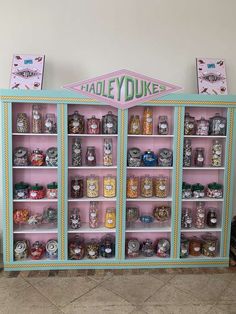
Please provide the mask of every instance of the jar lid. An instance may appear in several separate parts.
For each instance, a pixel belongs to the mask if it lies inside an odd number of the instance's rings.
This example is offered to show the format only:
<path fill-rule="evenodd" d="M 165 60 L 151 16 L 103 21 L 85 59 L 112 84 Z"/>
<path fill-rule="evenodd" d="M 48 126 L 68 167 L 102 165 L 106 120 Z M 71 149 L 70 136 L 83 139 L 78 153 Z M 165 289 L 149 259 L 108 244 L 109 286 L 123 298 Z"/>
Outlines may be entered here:
<path fill-rule="evenodd" d="M 20 182 L 15 184 L 15 189 L 17 190 L 29 188 L 29 184 L 28 183 Z"/>
<path fill-rule="evenodd" d="M 51 184 L 50 182 L 47 186 L 48 189 L 57 189 L 58 185 L 57 186 L 57 182 L 52 182 Z"/>
<path fill-rule="evenodd" d="M 89 146 L 88 145 L 87 150 L 91 150 L 89 149 L 94 150 L 95 150 L 95 146 Z"/>
<path fill-rule="evenodd" d="M 42 154 L 44 152 L 38 148 L 37 147 L 34 151 L 33 149 L 33 153 L 40 154 Z"/>
<path fill-rule="evenodd" d="M 111 208 L 107 208 L 106 211 L 106 212 L 111 213 L 115 212 L 116 209 L 113 207 L 109 207 Z"/>
<path fill-rule="evenodd" d="M 38 185 L 36 182 L 36 184 L 31 186 L 31 190 L 43 190 L 43 186 L 42 185 Z"/>
<path fill-rule="evenodd" d="M 219 190 L 223 188 L 223 185 L 219 183 L 214 182 L 209 184 L 208 185 L 209 190 L 210 189 L 214 189 Z"/>
<path fill-rule="evenodd" d="M 191 189 L 191 184 L 189 184 L 185 182 L 183 182 L 182 185 L 182 189 Z"/>
<path fill-rule="evenodd" d="M 199 183 L 194 184 L 192 186 L 192 190 L 194 191 L 199 190 L 203 191 L 204 190 L 204 186 Z"/>
<path fill-rule="evenodd" d="M 206 234 L 202 236 L 202 239 L 205 241 L 217 241 L 218 240 L 216 236 L 215 236 L 210 233 L 206 233 Z"/>

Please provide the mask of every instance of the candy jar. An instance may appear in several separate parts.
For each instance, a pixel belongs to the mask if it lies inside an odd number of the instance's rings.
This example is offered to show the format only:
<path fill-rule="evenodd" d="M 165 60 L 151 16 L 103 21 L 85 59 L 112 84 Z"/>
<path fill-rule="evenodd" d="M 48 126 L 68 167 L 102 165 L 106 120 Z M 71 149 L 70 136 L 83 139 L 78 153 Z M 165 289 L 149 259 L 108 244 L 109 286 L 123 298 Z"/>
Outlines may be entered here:
<path fill-rule="evenodd" d="M 157 246 L 157 256 L 159 257 L 166 258 L 170 256 L 170 244 L 169 240 L 165 239 L 160 239 L 159 241 L 158 239 Z"/>
<path fill-rule="evenodd" d="M 169 206 L 163 205 L 162 206 L 158 206 L 153 209 L 153 215 L 159 223 L 167 222 L 168 221 L 170 217 L 170 213 L 171 209 Z"/>
<path fill-rule="evenodd" d="M 23 224 L 27 223 L 29 218 L 29 214 L 30 214 L 28 209 L 15 209 L 13 213 L 13 220 L 15 224 Z"/>
<path fill-rule="evenodd" d="M 71 198 L 83 198 L 84 194 L 84 177 L 80 176 L 75 176 L 71 181 Z"/>
<path fill-rule="evenodd" d="M 132 258 L 138 257 L 140 254 L 140 244 L 138 240 L 134 238 L 132 239 L 127 240 L 126 245 L 127 257 Z"/>
<path fill-rule="evenodd" d="M 181 227 L 185 229 L 189 229 L 192 228 L 192 212 L 190 208 L 183 208 L 182 211 L 181 223 Z"/>
<path fill-rule="evenodd" d="M 207 136 L 209 133 L 209 121 L 205 119 L 203 118 L 205 117 L 201 117 L 200 119 L 196 121 L 196 135 L 203 136 Z"/>
<path fill-rule="evenodd" d="M 96 150 L 94 146 L 88 146 L 87 148 L 86 157 L 85 155 L 85 160 L 86 166 L 96 166 Z"/>
<path fill-rule="evenodd" d="M 20 183 L 16 183 L 14 187 L 15 187 L 14 190 L 14 195 L 15 199 L 27 199 L 29 196 L 29 184 L 22 182 L 18 182 Z"/>
<path fill-rule="evenodd" d="M 147 107 L 147 108 L 144 109 L 143 120 L 142 127 L 142 131 L 143 135 L 152 135 L 153 133 L 153 113 L 152 108 Z"/>
<path fill-rule="evenodd" d="M 109 235 L 104 235 L 106 236 L 102 237 L 100 245 L 100 255 L 105 258 L 111 258 L 115 256 L 115 240 L 113 236 Z"/>
<path fill-rule="evenodd" d="M 202 236 L 202 253 L 204 256 L 211 257 L 215 257 L 217 253 L 217 245 L 218 239 L 210 233 L 206 233 L 206 234 Z"/>
<path fill-rule="evenodd" d="M 130 227 L 138 220 L 139 216 L 139 208 L 134 206 L 132 207 L 127 207 L 126 210 L 126 219 L 127 227 Z"/>
<path fill-rule="evenodd" d="M 42 133 L 43 131 L 43 121 L 42 117 L 41 106 L 37 104 L 34 104 L 32 107 L 32 133 Z"/>
<path fill-rule="evenodd" d="M 133 147 L 134 148 L 129 148 L 128 151 L 127 163 L 129 167 L 139 167 L 141 166 L 142 158 L 141 152 L 139 148 Z"/>
<path fill-rule="evenodd" d="M 222 165 L 222 145 L 219 140 L 214 140 L 213 143 L 212 148 L 211 165 L 213 167 L 221 167 Z"/>
<path fill-rule="evenodd" d="M 133 135 L 137 135 L 141 134 L 141 124 L 139 115 L 132 115 L 129 122 L 129 134 Z"/>
<path fill-rule="evenodd" d="M 149 239 L 147 239 L 144 241 L 143 242 L 141 250 L 142 254 L 146 257 L 152 257 L 154 254 L 154 247 L 152 241 Z"/>
<path fill-rule="evenodd" d="M 198 202 L 197 204 L 195 214 L 196 212 L 195 223 L 195 227 L 199 229 L 201 229 L 205 228 L 205 222 L 206 218 L 205 211 L 205 203 L 203 202 Z"/>
<path fill-rule="evenodd" d="M 57 222 L 57 209 L 52 207 L 49 207 L 45 209 L 43 214 L 43 218 L 45 222 L 51 224 L 55 225 Z"/>
<path fill-rule="evenodd" d="M 191 167 L 192 155 L 192 149 L 191 140 L 189 139 L 185 139 L 184 141 L 184 145 L 183 162 L 183 167 Z"/>
<path fill-rule="evenodd" d="M 27 259 L 29 255 L 29 252 L 30 244 L 28 240 L 19 240 L 15 242 L 14 247 L 14 259 L 15 261 L 19 261 L 23 259 Z"/>
<path fill-rule="evenodd" d="M 45 155 L 42 150 L 41 150 L 38 148 L 34 150 L 33 151 L 30 156 L 30 160 L 31 166 L 43 166 L 45 161 Z"/>
<path fill-rule="evenodd" d="M 26 113 L 19 113 L 17 114 L 16 123 L 16 129 L 17 133 L 29 133 L 30 129 L 30 125 L 29 118 Z"/>
<path fill-rule="evenodd" d="M 157 157 L 152 150 L 148 149 L 149 150 L 145 151 L 142 157 L 143 165 L 147 167 L 152 167 L 157 166 Z"/>
<path fill-rule="evenodd" d="M 130 176 L 127 178 L 127 182 L 126 193 L 127 198 L 137 198 L 138 196 L 139 179 L 139 177 L 134 176 Z"/>
<path fill-rule="evenodd" d="M 54 113 L 47 113 L 45 117 L 44 124 L 44 132 L 49 134 L 53 134 L 57 133 L 57 128 L 56 117 Z"/>
<path fill-rule="evenodd" d="M 117 116 L 112 113 L 110 110 L 107 115 L 102 116 L 102 134 L 117 134 Z"/>
<path fill-rule="evenodd" d="M 29 225 L 36 226 L 42 224 L 43 219 L 43 215 L 42 215 L 38 213 L 31 215 L 28 220 L 29 221 L 27 221 Z"/>
<path fill-rule="evenodd" d="M 159 150 L 158 159 L 158 166 L 163 167 L 171 167 L 173 163 L 173 154 L 172 150 L 165 148 Z"/>
<path fill-rule="evenodd" d="M 71 211 L 69 218 L 69 225 L 71 229 L 79 229 L 81 226 L 81 220 L 79 210 L 78 208 L 73 208 Z"/>
<path fill-rule="evenodd" d="M 47 184 L 46 197 L 49 199 L 57 199 L 58 193 L 58 186 L 56 182 L 52 182 L 52 183 Z"/>
<path fill-rule="evenodd" d="M 189 115 L 191 114 L 187 113 L 185 114 L 184 129 L 184 134 L 187 135 L 194 135 L 195 133 L 195 118 Z"/>
<path fill-rule="evenodd" d="M 189 247 L 189 254 L 193 256 L 200 256 L 201 254 L 201 241 L 198 237 L 194 236 L 191 240 L 190 238 Z"/>
<path fill-rule="evenodd" d="M 47 167 L 48 166 L 57 167 L 58 165 L 58 151 L 56 147 L 51 147 L 47 149 L 46 154 L 46 159 L 45 159 Z"/>
<path fill-rule="evenodd" d="M 112 166 L 113 164 L 113 143 L 112 138 L 106 138 L 104 139 L 103 150 L 103 165 L 106 166 Z"/>
<path fill-rule="evenodd" d="M 81 139 L 80 139 L 76 137 L 76 138 L 73 139 L 72 146 L 72 166 L 74 167 L 78 167 L 82 166 L 82 150 Z"/>
<path fill-rule="evenodd" d="M 183 182 L 182 187 L 182 198 L 184 199 L 188 199 L 192 198 L 192 192 L 191 185 L 185 182 Z"/>
<path fill-rule="evenodd" d="M 107 198 L 111 198 L 116 196 L 116 177 L 111 175 L 108 175 L 103 177 L 103 196 Z"/>
<path fill-rule="evenodd" d="M 91 229 L 98 228 L 99 226 L 99 215 L 98 206 L 98 202 L 90 202 L 89 215 L 89 228 L 93 228 Z"/>
<path fill-rule="evenodd" d="M 93 175 L 89 175 L 91 176 L 86 177 L 86 193 L 88 198 L 95 198 L 99 196 L 99 180 L 98 176 Z"/>
<path fill-rule="evenodd" d="M 69 115 L 68 120 L 68 133 L 71 134 L 84 134 L 85 130 L 85 123 L 84 116 L 79 114 L 78 111 L 76 111 L 71 115 Z"/>
<path fill-rule="evenodd" d="M 161 175 L 154 178 L 154 196 L 160 198 L 166 198 L 168 195 L 168 178 Z"/>
<path fill-rule="evenodd" d="M 106 209 L 105 220 L 105 227 L 108 228 L 112 229 L 115 228 L 116 224 L 116 213 L 115 208 L 111 207 L 112 208 L 108 208 Z"/>
<path fill-rule="evenodd" d="M 208 208 L 207 218 L 206 222 L 208 227 L 212 228 L 216 228 L 217 226 L 217 213 L 215 208 Z"/>
<path fill-rule="evenodd" d="M 144 226 L 146 226 L 152 223 L 153 223 L 154 219 L 151 215 L 148 215 L 144 214 L 139 217 L 139 218 L 141 222 L 142 222 Z"/>
<path fill-rule="evenodd" d="M 71 240 L 69 240 L 68 252 L 68 256 L 70 260 L 80 260 L 84 258 L 85 254 L 85 247 L 84 238 L 78 235 L 77 235 Z"/>
<path fill-rule="evenodd" d="M 43 186 L 36 183 L 36 184 L 31 186 L 29 192 L 29 198 L 31 199 L 35 199 L 35 200 L 39 199 L 43 199 L 45 196 L 45 190 Z"/>
<path fill-rule="evenodd" d="M 28 156 L 28 149 L 23 147 L 18 147 L 14 149 L 13 158 L 13 165 L 16 166 L 27 166 L 29 165 Z"/>
<path fill-rule="evenodd" d="M 217 113 L 216 112 L 215 116 L 210 118 L 210 135 L 214 135 L 225 136 L 226 134 L 226 118 L 219 115 L 221 114 Z"/>
<path fill-rule="evenodd" d="M 204 198 L 205 196 L 205 187 L 202 185 L 198 183 L 194 184 L 192 186 L 192 197 L 195 198 Z"/>
<path fill-rule="evenodd" d="M 183 236 L 181 236 L 180 251 L 180 258 L 187 258 L 189 255 L 189 240 L 187 239 Z"/>
<path fill-rule="evenodd" d="M 140 181 L 141 189 L 140 187 L 141 191 L 141 197 L 146 197 L 144 198 L 152 197 L 153 195 L 153 178 L 150 176 L 146 174 L 147 175 L 142 176 Z"/>
<path fill-rule="evenodd" d="M 167 116 L 159 116 L 157 130 L 157 134 L 164 135 L 168 135 L 169 133 L 168 120 Z"/>
<path fill-rule="evenodd" d="M 45 247 L 43 243 L 39 241 L 35 241 L 32 245 L 30 249 L 30 255 L 33 260 L 39 260 L 43 258 L 45 253 Z"/>
<path fill-rule="evenodd" d="M 47 241 L 46 246 L 46 257 L 50 259 L 57 259 L 58 255 L 58 244 L 57 240 L 51 239 Z"/>
<path fill-rule="evenodd" d="M 212 198 L 214 198 L 219 199 L 223 197 L 223 185 L 215 182 L 208 184 L 207 191 L 207 197 Z"/>
<path fill-rule="evenodd" d="M 100 119 L 97 118 L 93 115 L 91 118 L 87 119 L 87 134 L 99 134 L 100 132 Z"/>
<path fill-rule="evenodd" d="M 86 254 L 89 259 L 97 259 L 99 256 L 99 250 L 100 246 L 98 241 L 96 240 L 98 239 L 91 239 L 86 245 Z"/>
<path fill-rule="evenodd" d="M 205 163 L 205 152 L 204 148 L 196 148 L 194 158 L 194 165 L 197 167 L 204 167 Z"/>

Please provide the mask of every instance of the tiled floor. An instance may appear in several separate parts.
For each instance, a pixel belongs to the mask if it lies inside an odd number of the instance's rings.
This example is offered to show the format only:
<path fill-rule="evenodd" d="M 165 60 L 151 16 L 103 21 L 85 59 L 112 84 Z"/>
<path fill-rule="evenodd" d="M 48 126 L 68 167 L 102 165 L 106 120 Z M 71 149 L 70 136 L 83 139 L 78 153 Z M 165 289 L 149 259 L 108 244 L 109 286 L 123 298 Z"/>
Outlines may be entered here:
<path fill-rule="evenodd" d="M 236 313 L 236 269 L 212 269 L 170 270 L 155 270 L 93 271 L 79 271 L 75 270 L 65 271 L 5 272 L 0 272 L 0 313 L 9 314 L 35 314 L 67 313 L 72 314 L 102 313 L 123 314 L 147 314 L 170 313 L 188 314 L 201 313 L 217 314 Z"/>

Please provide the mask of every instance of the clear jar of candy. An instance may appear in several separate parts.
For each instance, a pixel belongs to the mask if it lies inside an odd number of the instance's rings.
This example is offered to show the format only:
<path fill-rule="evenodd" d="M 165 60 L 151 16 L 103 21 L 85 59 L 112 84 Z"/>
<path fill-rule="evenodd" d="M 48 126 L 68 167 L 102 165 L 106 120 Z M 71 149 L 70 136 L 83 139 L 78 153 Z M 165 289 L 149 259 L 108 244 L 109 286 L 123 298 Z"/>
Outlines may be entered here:
<path fill-rule="evenodd" d="M 152 135 L 153 133 L 153 112 L 152 108 L 146 107 L 144 110 L 143 120 L 142 127 L 142 134 L 145 135 Z"/>
<path fill-rule="evenodd" d="M 139 148 L 133 147 L 128 149 L 128 166 L 131 167 L 139 167 L 141 166 L 142 158 L 141 152 Z"/>
<path fill-rule="evenodd" d="M 20 182 L 18 183 L 16 183 L 14 187 L 14 195 L 15 199 L 27 199 L 29 196 L 29 185 L 28 183 Z"/>
<path fill-rule="evenodd" d="M 111 207 L 106 209 L 105 220 L 105 227 L 107 228 L 114 229 L 116 226 L 116 212 L 115 208 Z"/>
<path fill-rule="evenodd" d="M 168 118 L 167 116 L 159 116 L 157 130 L 157 134 L 164 135 L 168 135 L 169 133 Z"/>
<path fill-rule="evenodd" d="M 32 133 L 42 133 L 43 131 L 43 122 L 41 106 L 37 104 L 34 104 L 32 107 Z"/>
<path fill-rule="evenodd" d="M 140 254 L 140 244 L 138 240 L 139 239 L 134 238 L 127 240 L 126 245 L 126 247 L 127 257 L 132 258 L 138 257 Z"/>
<path fill-rule="evenodd" d="M 117 116 L 112 113 L 110 110 L 107 115 L 102 116 L 102 134 L 117 134 L 118 126 L 118 121 Z"/>
<path fill-rule="evenodd" d="M 19 224 L 25 224 L 27 223 L 30 216 L 30 213 L 28 209 L 24 208 L 25 209 L 15 209 L 13 213 L 13 219 L 14 223 L 18 225 Z"/>
<path fill-rule="evenodd" d="M 44 132 L 46 133 L 53 134 L 57 133 L 57 128 L 56 117 L 54 113 L 47 113 L 45 117 L 44 124 Z"/>
<path fill-rule="evenodd" d="M 139 187 L 139 177 L 133 176 L 129 176 L 127 179 L 127 185 L 126 190 L 127 198 L 136 198 L 138 197 Z"/>
<path fill-rule="evenodd" d="M 157 222 L 162 223 L 166 222 L 170 219 L 170 215 L 171 209 L 170 207 L 165 205 L 161 205 L 161 206 L 154 207 L 153 212 L 153 216 L 156 218 Z"/>
<path fill-rule="evenodd" d="M 68 255 L 69 259 L 72 260 L 80 260 L 84 258 L 85 254 L 85 247 L 84 238 L 78 235 L 76 235 L 73 239 L 69 240 Z"/>
<path fill-rule="evenodd" d="M 197 147 L 199 148 L 196 148 L 194 156 L 194 165 L 197 167 L 204 167 L 205 163 L 205 149 L 203 148 Z"/>
<path fill-rule="evenodd" d="M 192 192 L 191 185 L 185 182 L 183 182 L 182 187 L 182 198 L 184 199 L 188 199 L 192 198 Z"/>
<path fill-rule="evenodd" d="M 157 242 L 157 255 L 158 257 L 167 258 L 170 256 L 170 241 L 168 239 L 162 238 L 164 239 L 159 239 Z"/>
<path fill-rule="evenodd" d="M 182 209 L 182 213 L 181 224 L 182 228 L 187 229 L 193 228 L 192 227 L 192 220 L 193 222 L 192 215 L 192 210 L 189 208 L 184 208 Z"/>
<path fill-rule="evenodd" d="M 207 120 L 203 117 L 200 118 L 200 119 L 196 121 L 196 135 L 205 136 L 207 136 L 209 133 L 209 121 Z"/>
<path fill-rule="evenodd" d="M 116 196 L 116 177 L 111 175 L 108 175 L 103 177 L 103 196 L 107 198 L 111 198 Z"/>
<path fill-rule="evenodd" d="M 141 134 L 141 124 L 139 115 L 132 115 L 129 122 L 129 134 L 133 135 L 137 135 Z"/>
<path fill-rule="evenodd" d="M 216 228 L 217 226 L 217 210 L 214 208 L 208 208 L 207 218 L 206 223 L 207 221 L 207 226 L 211 228 Z"/>
<path fill-rule="evenodd" d="M 80 176 L 75 176 L 75 177 L 71 179 L 71 198 L 83 198 L 84 194 L 84 177 Z"/>
<path fill-rule="evenodd" d="M 93 146 L 88 146 L 87 149 L 86 156 L 85 158 L 87 159 L 85 159 L 87 167 L 88 166 L 96 166 L 96 148 Z"/>
<path fill-rule="evenodd" d="M 165 148 L 161 149 L 160 148 L 158 155 L 158 166 L 163 167 L 171 167 L 173 164 L 173 154 L 172 150 Z"/>
<path fill-rule="evenodd" d="M 207 191 L 207 197 L 212 198 L 214 198 L 219 199 L 223 197 L 223 185 L 215 182 L 208 184 Z"/>
<path fill-rule="evenodd" d="M 58 244 L 57 240 L 53 239 L 51 239 L 47 241 L 46 246 L 46 257 L 50 259 L 57 259 L 58 255 Z"/>
<path fill-rule="evenodd" d="M 57 147 L 51 147 L 49 148 L 48 148 L 46 152 L 46 156 L 45 161 L 47 166 L 53 167 L 57 167 L 58 165 L 58 152 Z"/>
<path fill-rule="evenodd" d="M 189 255 L 189 240 L 186 238 L 182 236 L 181 235 L 180 251 L 180 258 L 187 258 Z"/>
<path fill-rule="evenodd" d="M 204 198 L 205 196 L 205 187 L 202 185 L 198 183 L 194 184 L 192 186 L 192 197 L 195 198 Z"/>
<path fill-rule="evenodd" d="M 25 113 L 19 113 L 17 114 L 16 123 L 16 127 L 17 133 L 29 133 L 30 129 L 30 123 L 28 115 Z"/>
<path fill-rule="evenodd" d="M 145 151 L 142 157 L 143 165 L 147 167 L 155 167 L 157 164 L 157 157 L 152 150 L 148 149 L 149 150 Z"/>
<path fill-rule="evenodd" d="M 87 119 L 87 134 L 99 134 L 100 132 L 100 119 L 97 118 L 93 115 L 91 118 Z"/>
<path fill-rule="evenodd" d="M 79 229 L 81 226 L 81 221 L 80 212 L 78 208 L 73 208 L 70 212 L 69 221 L 69 225 L 71 229 Z"/>
<path fill-rule="evenodd" d="M 39 260 L 43 258 L 45 253 L 45 247 L 44 243 L 43 243 L 39 241 L 35 241 L 32 245 L 30 249 L 30 255 L 33 260 Z"/>
<path fill-rule="evenodd" d="M 148 198 L 153 196 L 153 178 L 149 175 L 145 174 L 147 175 L 142 176 L 140 182 L 141 188 L 140 186 L 141 193 L 141 197 L 143 197 Z"/>
<path fill-rule="evenodd" d="M 208 233 L 202 236 L 202 253 L 204 256 L 211 257 L 215 257 L 217 253 L 217 247 L 218 239 L 210 233 Z"/>
<path fill-rule="evenodd" d="M 159 176 L 155 177 L 153 181 L 154 181 L 154 196 L 160 198 L 166 198 L 168 195 L 168 178 L 164 176 Z"/>
<path fill-rule="evenodd" d="M 23 147 L 18 147 L 14 149 L 13 156 L 13 165 L 16 166 L 27 166 L 29 165 L 28 154 L 28 149 Z"/>
<path fill-rule="evenodd" d="M 30 160 L 31 166 L 43 166 L 45 162 L 45 155 L 42 150 L 41 150 L 38 148 L 34 150 L 33 151 L 30 156 Z"/>
<path fill-rule="evenodd" d="M 189 254 L 193 256 L 199 256 L 201 255 L 201 251 L 202 243 L 200 239 L 198 237 L 194 236 L 194 238 L 193 236 L 191 240 L 190 238 L 189 249 Z"/>
<path fill-rule="evenodd" d="M 191 140 L 189 139 L 185 139 L 184 142 L 184 146 L 183 163 L 183 167 L 191 167 L 192 161 L 192 149 Z"/>
<path fill-rule="evenodd" d="M 146 239 L 145 242 L 144 240 L 142 246 L 141 251 L 143 255 L 143 256 L 147 257 L 151 257 L 154 256 L 155 252 L 154 251 L 154 247 L 153 243 L 150 239 Z"/>
<path fill-rule="evenodd" d="M 210 135 L 214 135 L 225 136 L 226 134 L 227 121 L 225 117 L 222 116 L 218 113 L 216 113 L 215 116 L 210 118 Z"/>
<path fill-rule="evenodd" d="M 90 198 L 95 198 L 99 196 L 99 180 L 98 176 L 93 175 L 89 175 L 91 176 L 86 177 L 86 189 L 87 197 Z"/>
<path fill-rule="evenodd" d="M 35 199 L 35 200 L 39 199 L 43 199 L 45 196 L 45 190 L 43 186 L 36 183 L 36 184 L 31 186 L 29 192 L 29 198 L 31 199 Z"/>
<path fill-rule="evenodd" d="M 84 116 L 79 114 L 78 111 L 76 111 L 71 115 L 69 115 L 68 120 L 68 133 L 71 134 L 84 134 L 85 132 L 85 121 Z"/>
<path fill-rule="evenodd" d="M 127 227 L 130 227 L 138 220 L 139 216 L 139 208 L 135 206 L 131 207 L 127 207 L 126 210 L 126 217 Z"/>
<path fill-rule="evenodd" d="M 99 256 L 99 250 L 100 246 L 98 240 L 96 239 L 92 239 L 88 241 L 86 245 L 86 254 L 88 259 L 97 259 Z"/>
<path fill-rule="evenodd" d="M 58 193 L 58 186 L 56 182 L 52 182 L 52 183 L 47 184 L 46 197 L 49 199 L 57 199 Z"/>
<path fill-rule="evenodd" d="M 90 201 L 89 216 L 89 227 L 93 229 L 98 228 L 99 226 L 99 217 L 98 202 L 96 202 L 92 201 L 91 203 Z"/>
<path fill-rule="evenodd" d="M 109 235 L 106 235 L 102 237 L 100 245 L 100 255 L 105 258 L 111 258 L 115 256 L 115 238 L 113 236 Z"/>
<path fill-rule="evenodd" d="M 106 166 L 112 166 L 113 164 L 113 143 L 112 138 L 106 138 L 104 139 L 103 150 L 103 165 Z"/>
<path fill-rule="evenodd" d="M 74 167 L 78 167 L 82 166 L 82 150 L 81 139 L 77 138 L 76 137 L 73 141 L 72 146 L 72 166 Z"/>
<path fill-rule="evenodd" d="M 221 167 L 222 165 L 222 145 L 219 140 L 214 140 L 212 145 L 212 149 L 211 164 L 212 167 Z"/>
<path fill-rule="evenodd" d="M 184 129 L 184 134 L 187 135 L 194 135 L 195 133 L 195 118 L 193 117 L 188 113 L 185 114 Z"/>
<path fill-rule="evenodd" d="M 195 210 L 196 215 L 195 220 L 195 227 L 199 229 L 204 229 L 205 227 L 206 216 L 205 209 L 205 203 L 203 202 L 197 202 L 196 211 Z"/>

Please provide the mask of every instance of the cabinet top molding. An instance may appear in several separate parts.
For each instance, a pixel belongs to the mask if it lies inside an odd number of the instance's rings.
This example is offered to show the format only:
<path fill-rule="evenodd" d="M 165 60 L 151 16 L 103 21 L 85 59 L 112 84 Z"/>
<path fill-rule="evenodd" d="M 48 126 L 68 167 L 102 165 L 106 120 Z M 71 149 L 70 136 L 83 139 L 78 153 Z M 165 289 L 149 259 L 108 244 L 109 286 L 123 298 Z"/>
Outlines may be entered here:
<path fill-rule="evenodd" d="M 120 109 L 126 109 L 149 100 L 155 99 L 182 89 L 181 87 L 156 79 L 128 70 L 123 69 L 118 71 L 113 72 L 100 76 L 86 80 L 69 84 L 62 86 L 66 89 L 94 98 L 99 101 L 104 102 L 107 104 Z"/>

